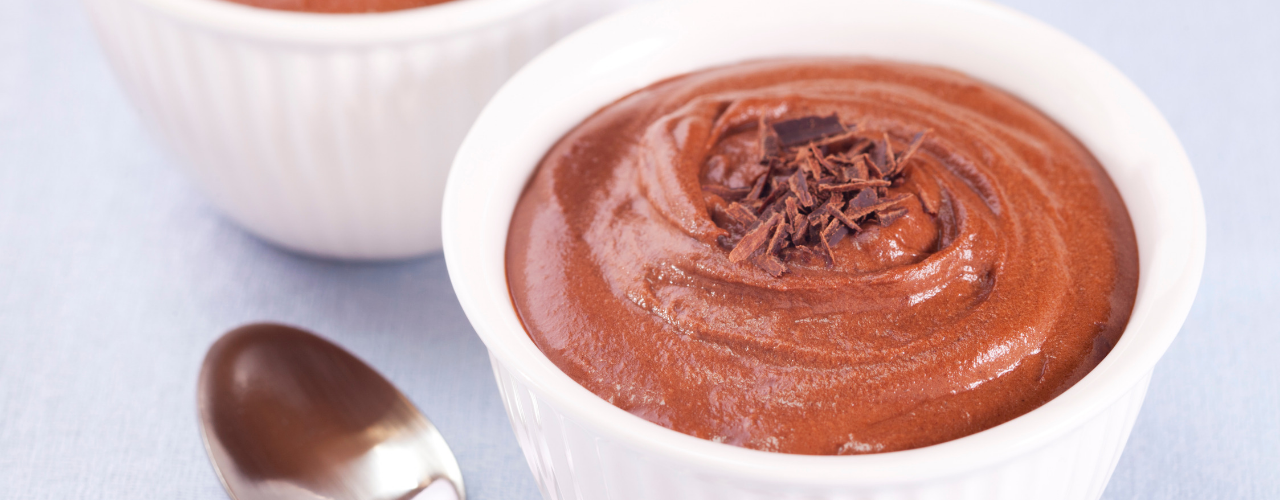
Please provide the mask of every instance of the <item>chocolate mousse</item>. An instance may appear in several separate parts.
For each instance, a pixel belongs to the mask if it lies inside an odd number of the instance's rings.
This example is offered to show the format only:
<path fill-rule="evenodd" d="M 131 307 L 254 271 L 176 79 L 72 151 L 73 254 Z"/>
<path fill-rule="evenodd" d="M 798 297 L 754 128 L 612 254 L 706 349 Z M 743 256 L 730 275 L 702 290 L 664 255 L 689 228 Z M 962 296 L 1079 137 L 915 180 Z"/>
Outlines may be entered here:
<path fill-rule="evenodd" d="M 545 156 L 515 208 L 506 249 L 507 271 L 513 302 L 532 340 L 565 374 L 612 404 L 646 420 L 697 437 L 760 450 L 806 454 L 861 454 L 918 448 L 979 432 L 1033 410 L 1071 387 L 1099 363 L 1119 340 L 1129 318 L 1137 290 L 1138 258 L 1134 231 L 1118 191 L 1096 159 L 1062 127 L 1016 97 L 962 74 L 939 68 L 862 59 L 788 59 L 745 63 L 682 75 L 644 88 L 598 111 L 563 137 Z"/>
<path fill-rule="evenodd" d="M 452 0 L 228 0 L 241 4 L 270 9 L 322 13 L 362 13 L 383 12 L 408 9 L 434 5 L 447 2 Z"/>

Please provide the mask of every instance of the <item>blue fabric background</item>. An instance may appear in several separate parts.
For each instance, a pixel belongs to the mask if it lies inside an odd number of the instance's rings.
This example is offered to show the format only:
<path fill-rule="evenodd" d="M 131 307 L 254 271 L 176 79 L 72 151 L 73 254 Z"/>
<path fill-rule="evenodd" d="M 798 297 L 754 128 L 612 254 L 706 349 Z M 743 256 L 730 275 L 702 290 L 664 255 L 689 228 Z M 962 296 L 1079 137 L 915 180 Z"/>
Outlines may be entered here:
<path fill-rule="evenodd" d="M 329 336 L 376 366 L 431 415 L 459 455 L 474 500 L 537 499 L 537 490 L 501 408 L 486 355 L 457 304 L 440 255 L 398 264 L 358 265 L 311 260 L 280 252 L 251 238 L 215 213 L 144 132 L 109 71 L 76 0 L 0 0 L 0 497 L 16 499 L 225 499 L 197 437 L 194 382 L 205 349 L 221 332 L 246 322 L 266 319 L 299 324 Z M 1208 259 L 1198 299 L 1183 331 L 1155 372 L 1147 401 L 1105 499 L 1280 499 L 1280 275 L 1277 207 L 1280 184 L 1280 3 L 1273 0 L 1006 0 L 1009 4 L 1066 31 L 1108 58 L 1149 94 L 1178 132 L 1199 174 L 1209 217 Z"/>

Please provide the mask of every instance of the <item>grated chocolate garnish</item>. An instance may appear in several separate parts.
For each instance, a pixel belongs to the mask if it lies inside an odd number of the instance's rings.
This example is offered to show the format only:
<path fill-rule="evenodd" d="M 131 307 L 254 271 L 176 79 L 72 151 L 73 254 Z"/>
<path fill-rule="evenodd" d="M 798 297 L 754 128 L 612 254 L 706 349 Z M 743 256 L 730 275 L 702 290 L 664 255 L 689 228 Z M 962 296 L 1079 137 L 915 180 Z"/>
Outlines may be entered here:
<path fill-rule="evenodd" d="M 778 139 L 778 145 L 783 148 L 787 148 L 804 145 L 813 141 L 847 132 L 836 113 L 826 117 L 810 116 L 785 121 L 773 124 L 772 128 Z"/>
<path fill-rule="evenodd" d="M 835 256 L 831 248 L 848 235 L 858 234 L 870 222 L 887 227 L 908 213 L 903 204 L 914 195 L 907 193 L 888 198 L 888 188 L 900 182 L 911 160 L 921 147 L 928 131 L 916 133 L 905 148 L 896 153 L 888 133 L 876 137 L 863 134 L 842 123 L 836 114 L 828 116 L 810 116 L 769 124 L 762 119 L 759 123 L 758 151 L 760 164 L 768 167 L 747 189 L 705 184 L 702 189 L 727 201 L 725 229 L 729 233 L 720 243 L 730 249 L 729 260 L 736 263 L 750 261 L 774 277 L 783 276 L 789 264 L 804 265 L 817 261 L 833 267 Z M 921 200 L 931 214 L 936 209 L 934 200 Z"/>

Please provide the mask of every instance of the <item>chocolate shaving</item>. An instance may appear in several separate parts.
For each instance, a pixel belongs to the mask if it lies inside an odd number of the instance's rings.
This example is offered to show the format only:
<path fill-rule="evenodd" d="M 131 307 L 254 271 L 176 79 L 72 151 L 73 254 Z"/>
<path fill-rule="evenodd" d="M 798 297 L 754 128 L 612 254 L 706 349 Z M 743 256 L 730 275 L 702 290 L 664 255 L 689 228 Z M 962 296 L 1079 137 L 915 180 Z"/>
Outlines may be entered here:
<path fill-rule="evenodd" d="M 891 208 L 903 202 L 912 197 L 912 194 L 903 194 L 889 200 L 880 202 L 874 205 L 867 207 L 855 209 L 851 209 L 844 214 L 851 219 L 857 219 L 868 216 L 872 213 Z"/>
<path fill-rule="evenodd" d="M 879 167 L 875 161 L 867 154 L 862 154 L 859 158 L 861 165 L 866 168 L 867 172 L 864 178 L 874 178 L 883 179 L 886 175 L 883 169 Z"/>
<path fill-rule="evenodd" d="M 836 245 L 843 237 L 849 233 L 849 227 L 838 220 L 833 220 L 823 232 L 824 238 L 828 245 L 828 247 Z"/>
<path fill-rule="evenodd" d="M 764 211 L 760 213 L 759 218 L 760 220 L 767 221 L 775 214 L 781 215 L 781 207 L 777 205 L 770 205 L 765 208 Z"/>
<path fill-rule="evenodd" d="M 788 185 L 795 194 L 800 205 L 806 208 L 811 207 L 814 203 L 814 198 L 807 185 L 806 178 L 799 170 L 788 179 Z"/>
<path fill-rule="evenodd" d="M 771 255 L 775 255 L 781 251 L 782 247 L 785 243 L 785 239 L 790 235 L 790 226 L 785 221 L 775 227 L 773 236 L 770 241 L 768 253 Z"/>
<path fill-rule="evenodd" d="M 766 125 L 763 115 L 759 121 L 758 127 L 759 133 L 759 137 L 758 144 L 760 157 L 762 162 L 766 161 L 770 158 L 776 156 L 778 152 L 777 136 L 771 133 L 771 128 Z"/>
<path fill-rule="evenodd" d="M 814 147 L 822 148 L 847 149 L 858 143 L 859 138 L 856 133 L 846 126 L 846 132 L 811 143 Z"/>
<path fill-rule="evenodd" d="M 915 134 L 906 148 L 895 154 L 889 135 L 882 132 L 879 137 L 869 136 L 853 126 L 846 127 L 835 114 L 826 117 L 810 116 L 769 124 L 760 119 L 758 141 L 759 163 L 766 167 L 749 188 L 706 185 L 701 188 L 715 204 L 713 221 L 729 233 L 718 241 L 730 249 L 729 260 L 735 263 L 750 262 L 776 278 L 786 273 L 789 265 L 834 265 L 835 255 L 832 249 L 847 235 L 859 233 L 870 221 L 886 227 L 909 213 L 902 203 L 914 195 L 905 193 L 885 199 L 891 186 L 900 185 L 908 162 L 917 154 L 928 131 Z M 937 204 L 920 197 L 927 210 Z M 728 201 L 727 207 L 715 197 Z"/>
<path fill-rule="evenodd" d="M 883 177 L 888 172 L 886 156 L 886 148 L 881 142 L 876 142 L 875 146 L 867 156 L 869 168 L 873 170 L 875 177 Z"/>
<path fill-rule="evenodd" d="M 831 240 L 834 239 L 834 235 L 838 229 L 844 227 L 837 221 L 831 221 L 820 234 L 819 243 L 822 251 L 819 253 L 823 258 L 827 266 L 830 267 L 834 265 L 834 253 L 831 247 Z"/>
<path fill-rule="evenodd" d="M 882 170 L 891 174 L 897 170 L 896 161 L 896 157 L 893 151 L 892 144 L 887 132 L 883 133 L 883 143 L 884 147 L 883 156 L 883 161 L 881 162 Z"/>
<path fill-rule="evenodd" d="M 834 161 L 827 159 L 826 155 L 823 155 L 812 143 L 809 148 L 810 154 L 814 160 L 821 168 L 815 176 L 820 178 L 823 170 L 834 176 L 839 176 L 839 168 L 835 166 Z"/>
<path fill-rule="evenodd" d="M 801 246 L 797 247 L 790 247 L 784 250 L 781 257 L 784 262 L 794 265 L 809 266 L 817 265 L 820 262 L 826 262 L 817 253 L 808 246 Z"/>
<path fill-rule="evenodd" d="M 832 185 L 822 185 L 818 186 L 819 192 L 846 192 L 862 190 L 869 188 L 888 186 L 892 184 L 888 181 L 880 180 L 867 180 L 863 181 L 856 181 L 844 184 Z"/>
<path fill-rule="evenodd" d="M 854 222 L 849 218 L 842 212 L 838 211 L 833 211 L 832 215 L 835 220 L 833 222 L 838 222 L 842 223 L 850 230 L 855 232 L 861 230 L 860 226 Z"/>
<path fill-rule="evenodd" d="M 786 213 L 787 217 L 793 227 L 794 231 L 803 231 L 807 225 L 807 217 L 801 214 L 800 214 L 798 205 L 796 199 L 790 197 L 785 201 Z"/>
<path fill-rule="evenodd" d="M 845 129 L 839 120 L 837 115 L 833 114 L 826 117 L 809 116 L 776 123 L 772 127 L 778 138 L 781 147 L 786 148 L 801 145 L 830 136 L 844 133 Z"/>
<path fill-rule="evenodd" d="M 750 188 L 730 188 L 718 185 L 703 185 L 702 187 L 703 191 L 716 195 L 728 201 L 735 201 L 740 200 L 752 191 Z"/>
<path fill-rule="evenodd" d="M 841 211 L 846 205 L 846 201 L 840 196 L 831 196 L 825 204 L 823 208 L 829 211 L 829 213 L 833 213 Z"/>
<path fill-rule="evenodd" d="M 836 167 L 833 169 L 833 173 L 837 182 L 848 182 L 853 180 L 850 174 L 857 174 L 852 167 Z"/>
<path fill-rule="evenodd" d="M 872 140 L 865 138 L 860 138 L 845 154 L 848 156 L 853 156 L 863 154 L 874 144 Z"/>
<path fill-rule="evenodd" d="M 875 190 L 868 189 L 860 192 L 854 198 L 849 201 L 848 206 L 854 209 L 859 209 L 869 207 L 875 205 L 878 198 Z"/>
<path fill-rule="evenodd" d="M 811 249 L 815 248 L 814 243 L 823 238 L 821 233 L 828 223 L 830 219 L 830 215 L 825 213 L 815 217 L 811 216 L 810 221 L 809 232 L 806 236 L 807 240 L 812 247 Z"/>
<path fill-rule="evenodd" d="M 744 226 L 748 226 L 757 222 L 758 222 L 758 217 L 747 208 L 740 203 L 734 202 L 729 205 L 725 212 L 734 222 Z"/>
<path fill-rule="evenodd" d="M 743 237 L 730 253 L 729 258 L 731 262 L 741 262 L 748 259 L 764 246 L 768 240 L 772 229 L 778 222 L 780 217 L 776 212 L 770 216 L 766 222 L 758 225 Z"/>
<path fill-rule="evenodd" d="M 762 195 L 768 175 L 767 173 L 764 175 L 760 176 L 754 184 L 753 187 L 746 197 L 749 200 L 758 200 Z"/>
<path fill-rule="evenodd" d="M 916 133 L 905 151 L 895 158 L 895 168 L 893 174 L 896 174 L 902 171 L 907 162 L 916 152 L 922 144 L 925 136 L 928 130 Z"/>
<path fill-rule="evenodd" d="M 926 213 L 936 216 L 939 212 L 939 202 L 926 190 L 919 190 L 916 195 L 920 201 L 922 206 Z"/>
<path fill-rule="evenodd" d="M 851 180 L 861 180 L 868 179 L 870 174 L 866 154 L 861 154 L 854 160 L 852 169 L 854 170 L 850 174 Z"/>
<path fill-rule="evenodd" d="M 765 254 L 755 259 L 756 265 L 764 270 L 774 277 L 776 278 L 784 274 L 787 269 L 784 263 L 780 260 L 778 256 L 771 254 Z"/>
<path fill-rule="evenodd" d="M 812 147 L 799 151 L 797 158 L 800 168 L 816 180 L 821 180 L 823 177 L 822 168 L 819 162 L 815 157 Z"/>
<path fill-rule="evenodd" d="M 894 210 L 877 212 L 878 223 L 882 226 L 888 226 L 903 216 L 905 216 L 909 211 L 905 208 L 899 208 Z"/>

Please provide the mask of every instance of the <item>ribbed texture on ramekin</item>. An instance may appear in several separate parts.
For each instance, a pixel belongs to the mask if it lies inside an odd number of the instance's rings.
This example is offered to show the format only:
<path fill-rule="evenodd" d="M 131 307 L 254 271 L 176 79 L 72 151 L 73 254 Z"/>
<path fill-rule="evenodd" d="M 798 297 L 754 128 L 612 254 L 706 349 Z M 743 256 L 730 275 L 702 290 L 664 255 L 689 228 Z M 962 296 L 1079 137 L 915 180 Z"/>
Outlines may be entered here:
<path fill-rule="evenodd" d="M 831 500 L 1094 500 L 1101 496 L 1132 429 L 1146 393 L 1150 375 L 1086 423 L 1045 446 L 1000 464 L 966 473 L 954 479 L 927 483 L 868 487 L 851 484 L 839 487 L 742 480 L 723 476 L 711 470 L 701 470 L 697 464 L 654 460 L 654 455 L 627 447 L 589 430 L 536 395 L 524 382 L 491 357 L 500 392 L 520 444 L 545 500 L 774 500 L 778 499 Z"/>
<path fill-rule="evenodd" d="M 619 0 L 549 0 L 520 15 L 448 36 L 353 47 L 267 41 L 190 24 L 133 0 L 86 0 L 109 60 L 146 123 L 219 208 L 256 235 L 287 248 L 321 256 L 358 259 L 404 258 L 439 250 L 441 201 L 448 170 L 458 145 L 486 101 L 515 70 L 560 37 L 620 4 Z"/>

